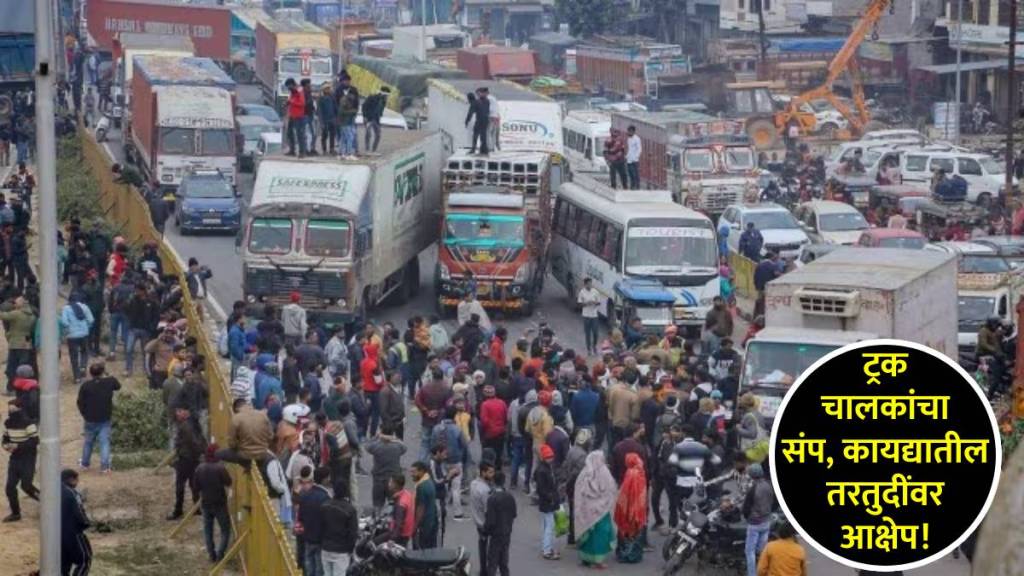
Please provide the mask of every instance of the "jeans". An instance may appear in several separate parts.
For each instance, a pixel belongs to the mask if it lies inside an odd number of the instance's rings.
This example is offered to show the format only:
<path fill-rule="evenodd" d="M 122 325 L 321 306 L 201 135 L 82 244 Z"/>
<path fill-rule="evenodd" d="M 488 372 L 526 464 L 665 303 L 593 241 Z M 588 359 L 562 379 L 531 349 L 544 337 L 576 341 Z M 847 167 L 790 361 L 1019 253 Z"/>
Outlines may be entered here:
<path fill-rule="evenodd" d="M 321 546 L 306 542 L 305 549 L 304 576 L 324 576 L 325 573 L 322 559 Z"/>
<path fill-rule="evenodd" d="M 347 553 L 343 553 L 323 551 L 321 553 L 323 572 L 321 573 L 325 576 L 345 576 L 351 560 L 351 555 Z"/>
<path fill-rule="evenodd" d="M 127 349 L 128 335 L 128 326 L 126 318 L 123 313 L 109 313 L 109 346 L 108 355 L 114 355 L 118 341 L 121 340 L 123 348 Z"/>
<path fill-rule="evenodd" d="M 298 145 L 298 153 L 303 156 L 307 154 L 305 127 L 305 118 L 291 118 L 288 120 L 287 133 L 287 138 L 289 149 L 288 153 L 294 155 L 296 152 L 296 142 Z"/>
<path fill-rule="evenodd" d="M 320 139 L 322 152 L 325 154 L 333 153 L 335 152 L 338 129 L 337 125 L 334 123 L 324 123 L 321 130 Z"/>
<path fill-rule="evenodd" d="M 721 345 L 721 338 L 715 334 L 710 330 L 706 330 L 704 336 L 704 345 L 706 346 L 708 354 L 712 354 L 720 349 Z"/>
<path fill-rule="evenodd" d="M 357 145 L 356 127 L 355 124 L 345 124 L 340 127 L 341 137 L 340 152 L 342 156 L 349 156 L 354 155 L 358 152 Z"/>
<path fill-rule="evenodd" d="M 364 149 L 368 151 L 376 152 L 380 141 L 381 133 L 381 129 L 380 120 L 373 120 L 365 122 Z M 371 132 L 373 135 L 372 147 L 371 144 Z"/>
<path fill-rule="evenodd" d="M 505 437 L 502 435 L 494 438 L 486 439 L 482 439 L 481 442 L 482 449 L 490 448 L 495 453 L 495 461 L 494 463 L 497 469 L 502 469 L 504 460 L 505 444 Z"/>
<path fill-rule="evenodd" d="M 548 512 L 546 513 L 541 513 L 542 548 L 542 552 L 546 555 L 554 553 L 554 527 L 555 521 L 553 512 Z"/>
<path fill-rule="evenodd" d="M 481 532 L 481 529 L 478 525 L 477 529 L 478 535 L 478 563 L 480 567 L 480 572 L 481 576 L 487 576 L 487 568 L 488 564 L 487 555 L 490 540 L 489 536 Z"/>
<path fill-rule="evenodd" d="M 135 328 L 131 328 L 128 332 L 125 356 L 126 375 L 131 376 L 133 372 L 134 358 L 134 349 L 137 341 L 140 352 L 145 362 L 145 355 L 144 348 L 150 337 L 148 330 Z"/>
<path fill-rule="evenodd" d="M 628 188 L 636 190 L 639 189 L 639 162 L 629 162 L 626 166 L 629 184 Z"/>
<path fill-rule="evenodd" d="M 475 123 L 473 129 L 470 153 L 475 153 L 478 149 L 477 144 L 479 141 L 479 153 L 485 155 L 489 154 L 488 145 L 488 133 L 489 123 L 485 124 Z"/>
<path fill-rule="evenodd" d="M 424 462 L 428 462 L 431 454 L 430 448 L 431 448 L 430 444 L 431 438 L 432 428 L 425 426 L 421 428 L 421 446 L 419 460 Z"/>
<path fill-rule="evenodd" d="M 599 318 L 595 317 L 591 318 L 587 317 L 583 317 L 585 340 L 587 351 L 592 353 L 596 350 L 598 342 L 598 336 Z"/>
<path fill-rule="evenodd" d="M 73 374 L 73 377 L 76 383 L 82 379 L 84 370 L 87 368 L 89 360 L 88 340 L 88 336 L 79 338 L 67 338 L 67 345 L 69 354 L 69 358 Z"/>
<path fill-rule="evenodd" d="M 111 421 L 94 423 L 84 422 L 84 441 L 82 453 L 81 464 L 84 467 L 89 467 L 91 463 L 91 457 L 94 443 L 98 438 L 100 453 L 100 462 L 102 471 L 111 469 L 111 445 L 110 441 L 111 431 Z"/>
<path fill-rule="evenodd" d="M 375 437 L 380 420 L 380 391 L 375 392 L 365 392 L 366 399 L 369 405 L 369 437 Z"/>
<path fill-rule="evenodd" d="M 623 188 L 628 188 L 626 168 L 626 163 L 622 161 L 609 162 L 610 182 L 611 188 L 615 189 L 617 176 L 620 181 Z"/>
<path fill-rule="evenodd" d="M 520 467 L 524 464 L 523 451 L 523 446 L 524 442 L 522 436 L 511 436 L 511 455 L 510 486 L 515 487 L 518 483 L 518 475 Z M 528 486 L 529 481 L 525 482 Z"/>
<path fill-rule="evenodd" d="M 747 528 L 745 546 L 745 551 L 747 566 L 747 576 L 757 576 L 757 563 L 759 555 L 766 545 L 770 534 L 771 522 L 767 521 L 760 524 L 748 524 Z"/>
<path fill-rule="evenodd" d="M 230 542 L 231 530 L 231 526 L 228 507 L 225 505 L 213 510 L 202 509 L 203 523 L 203 527 L 206 549 L 211 560 L 218 561 L 223 558 Z M 214 538 L 214 523 L 216 522 L 220 530 L 220 538 L 219 545 L 215 549 Z"/>

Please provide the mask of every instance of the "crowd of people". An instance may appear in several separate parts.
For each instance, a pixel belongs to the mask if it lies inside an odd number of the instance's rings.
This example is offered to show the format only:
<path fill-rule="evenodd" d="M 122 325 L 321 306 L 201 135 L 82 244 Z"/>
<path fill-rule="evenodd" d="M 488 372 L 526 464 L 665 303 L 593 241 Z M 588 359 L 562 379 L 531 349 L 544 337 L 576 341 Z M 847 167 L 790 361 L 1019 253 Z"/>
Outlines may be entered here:
<path fill-rule="evenodd" d="M 351 77 L 343 70 L 334 86 L 325 84 L 316 92 L 309 79 L 303 79 L 298 83 L 292 78 L 287 79 L 284 84 L 289 93 L 286 103 L 286 127 L 288 155 L 299 157 L 336 154 L 345 159 L 354 159 L 359 153 L 357 130 L 357 117 L 362 116 L 365 133 L 364 149 L 367 154 L 377 152 L 381 136 L 381 122 L 390 94 L 390 88 L 384 86 L 361 100 L 359 92 L 351 83 Z M 320 152 L 316 151 L 319 134 Z"/>

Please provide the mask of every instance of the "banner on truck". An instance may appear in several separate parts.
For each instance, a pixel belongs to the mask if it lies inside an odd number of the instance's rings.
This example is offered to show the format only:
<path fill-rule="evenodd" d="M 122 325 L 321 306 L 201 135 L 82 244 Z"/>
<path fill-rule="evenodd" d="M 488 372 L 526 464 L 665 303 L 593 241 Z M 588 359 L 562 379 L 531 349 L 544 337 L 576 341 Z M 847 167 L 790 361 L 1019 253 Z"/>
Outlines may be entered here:
<path fill-rule="evenodd" d="M 499 100 L 498 104 L 501 122 L 499 140 L 502 151 L 534 151 L 563 155 L 563 142 L 561 122 L 561 112 L 558 104 L 553 102 L 537 102 L 515 101 L 508 102 Z"/>

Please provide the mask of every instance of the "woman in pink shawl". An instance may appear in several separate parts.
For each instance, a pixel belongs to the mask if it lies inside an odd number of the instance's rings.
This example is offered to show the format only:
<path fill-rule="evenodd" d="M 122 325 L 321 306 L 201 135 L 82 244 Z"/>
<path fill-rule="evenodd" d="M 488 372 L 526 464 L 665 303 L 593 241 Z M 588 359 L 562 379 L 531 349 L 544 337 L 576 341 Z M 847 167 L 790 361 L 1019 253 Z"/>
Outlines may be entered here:
<path fill-rule="evenodd" d="M 577 478 L 574 493 L 575 500 L 574 519 L 574 526 L 578 552 L 583 565 L 600 569 L 605 567 L 604 561 L 606 556 L 615 549 L 616 543 L 615 527 L 612 516 L 616 506 L 618 488 L 606 463 L 604 452 L 598 449 L 588 455 L 583 469 Z"/>

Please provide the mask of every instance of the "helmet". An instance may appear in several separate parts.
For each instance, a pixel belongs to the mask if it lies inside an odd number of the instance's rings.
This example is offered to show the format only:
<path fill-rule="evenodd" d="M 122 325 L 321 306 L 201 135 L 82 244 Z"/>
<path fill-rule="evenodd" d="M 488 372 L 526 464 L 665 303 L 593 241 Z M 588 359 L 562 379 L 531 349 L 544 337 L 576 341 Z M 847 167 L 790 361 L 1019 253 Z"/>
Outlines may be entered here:
<path fill-rule="evenodd" d="M 310 411 L 309 407 L 301 404 L 292 404 L 284 407 L 282 417 L 284 421 L 294 425 L 298 423 L 300 419 L 308 416 Z"/>

